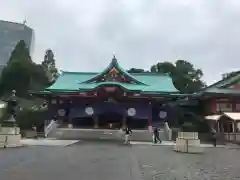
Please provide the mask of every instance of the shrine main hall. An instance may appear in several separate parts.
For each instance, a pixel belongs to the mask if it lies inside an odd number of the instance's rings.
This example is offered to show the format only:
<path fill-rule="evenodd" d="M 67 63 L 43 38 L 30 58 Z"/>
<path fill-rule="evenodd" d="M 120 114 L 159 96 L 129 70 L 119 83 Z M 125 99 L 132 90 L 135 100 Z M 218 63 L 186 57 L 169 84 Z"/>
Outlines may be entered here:
<path fill-rule="evenodd" d="M 178 99 L 181 95 L 174 86 L 171 77 L 167 74 L 153 73 L 149 72 L 137 73 L 129 73 L 122 68 L 114 56 L 112 60 L 108 66 L 100 72 L 69 72 L 63 71 L 53 85 L 40 92 L 34 94 L 44 99 L 48 102 L 49 118 L 55 117 L 59 123 L 61 127 L 78 128 L 111 128 L 118 129 L 127 125 L 134 129 L 147 129 L 151 130 L 154 124 L 160 124 L 165 121 L 169 121 L 174 118 L 174 108 L 168 107 L 168 102 Z"/>

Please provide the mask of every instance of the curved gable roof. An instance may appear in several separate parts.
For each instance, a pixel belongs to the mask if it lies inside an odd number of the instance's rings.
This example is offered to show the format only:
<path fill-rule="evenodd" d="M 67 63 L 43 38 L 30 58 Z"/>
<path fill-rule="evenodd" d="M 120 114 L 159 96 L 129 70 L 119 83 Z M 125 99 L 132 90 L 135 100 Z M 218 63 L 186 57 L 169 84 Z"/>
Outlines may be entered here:
<path fill-rule="evenodd" d="M 110 71 L 111 69 L 115 68 L 117 70 L 123 75 L 127 77 L 131 80 L 138 84 L 143 84 L 147 85 L 146 84 L 140 81 L 133 76 L 129 73 L 124 70 L 119 64 L 116 58 L 114 57 L 116 56 L 114 56 L 111 62 L 106 69 L 105 69 L 101 72 L 97 74 L 97 75 L 86 81 L 83 83 L 87 83 L 92 82 L 102 77 Z"/>
<path fill-rule="evenodd" d="M 234 89 L 229 87 L 239 82 L 240 78 L 240 72 L 237 72 L 235 75 L 231 76 L 228 77 L 214 83 L 202 89 L 194 94 L 194 96 L 201 96 L 206 93 L 217 94 L 238 94 L 240 93 L 239 89 Z"/>
<path fill-rule="evenodd" d="M 59 92 L 67 92 L 90 91 L 97 88 L 101 86 L 119 86 L 127 90 L 132 91 L 139 91 L 143 93 L 161 93 L 174 93 L 178 92 L 178 91 L 173 84 L 172 78 L 167 74 L 153 73 L 149 72 L 141 73 L 129 73 L 124 70 L 118 63 L 115 57 L 114 57 L 108 67 L 100 73 L 94 72 L 72 72 L 62 71 L 62 72 L 53 85 L 45 89 L 46 91 Z M 131 81 L 136 83 L 123 82 L 113 81 L 96 81 L 106 74 L 111 71 L 112 68 L 114 68 L 120 73 Z"/>

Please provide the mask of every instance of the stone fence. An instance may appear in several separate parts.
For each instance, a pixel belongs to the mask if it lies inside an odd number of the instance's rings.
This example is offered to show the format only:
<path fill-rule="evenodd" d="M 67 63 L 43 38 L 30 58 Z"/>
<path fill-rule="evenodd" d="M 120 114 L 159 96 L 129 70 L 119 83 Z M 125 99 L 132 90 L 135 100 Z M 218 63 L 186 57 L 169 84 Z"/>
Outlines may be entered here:
<path fill-rule="evenodd" d="M 240 143 L 240 133 L 224 133 L 224 139 L 227 141 L 233 142 Z"/>
<path fill-rule="evenodd" d="M 198 136 L 198 132 L 178 132 L 178 137 L 176 139 L 176 145 L 174 146 L 174 150 L 178 152 L 191 153 L 202 153 L 203 151 L 203 150 L 200 145 L 200 141 Z"/>
<path fill-rule="evenodd" d="M 21 140 L 20 128 L 18 127 L 0 127 L 0 148 L 12 147 L 16 147 L 21 146 L 20 140 Z"/>
<path fill-rule="evenodd" d="M 207 142 L 212 141 L 212 137 L 211 133 L 198 133 L 198 138 L 203 142 Z M 172 136 L 172 140 L 175 141 L 176 141 L 177 135 L 178 137 L 178 133 L 179 132 L 173 131 Z"/>

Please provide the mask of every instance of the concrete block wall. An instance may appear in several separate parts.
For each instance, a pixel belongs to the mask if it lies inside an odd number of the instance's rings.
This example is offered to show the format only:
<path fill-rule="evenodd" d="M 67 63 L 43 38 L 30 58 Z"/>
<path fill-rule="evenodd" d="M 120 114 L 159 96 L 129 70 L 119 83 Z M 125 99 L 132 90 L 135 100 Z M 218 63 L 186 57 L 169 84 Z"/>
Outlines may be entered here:
<path fill-rule="evenodd" d="M 198 133 L 196 132 L 178 132 L 178 138 L 187 139 L 198 139 Z"/>
<path fill-rule="evenodd" d="M 175 151 L 189 153 L 201 153 L 203 151 L 200 145 L 200 140 L 198 138 L 198 133 L 196 132 L 179 132 L 178 134 L 178 138 L 176 140 L 176 144 L 174 148 Z"/>
<path fill-rule="evenodd" d="M 7 147 L 17 147 L 21 146 L 21 136 L 20 134 L 16 135 L 6 135 L 0 134 L 0 148 Z"/>
<path fill-rule="evenodd" d="M 6 135 L 0 135 L 0 148 L 4 147 L 6 139 Z"/>

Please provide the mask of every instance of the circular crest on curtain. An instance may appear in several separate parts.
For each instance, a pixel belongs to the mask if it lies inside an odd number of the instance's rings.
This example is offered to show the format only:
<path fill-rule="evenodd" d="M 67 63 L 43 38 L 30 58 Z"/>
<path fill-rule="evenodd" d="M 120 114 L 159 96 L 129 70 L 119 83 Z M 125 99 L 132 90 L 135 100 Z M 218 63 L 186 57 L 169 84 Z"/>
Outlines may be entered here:
<path fill-rule="evenodd" d="M 134 116 L 136 113 L 136 109 L 134 108 L 130 108 L 127 110 L 127 114 L 130 116 Z"/>
<path fill-rule="evenodd" d="M 58 111 L 58 115 L 62 117 L 65 116 L 66 112 L 66 110 L 64 109 L 59 109 Z"/>
<path fill-rule="evenodd" d="M 94 109 L 91 107 L 86 107 L 85 110 L 86 114 L 89 115 L 93 115 L 94 113 Z"/>
<path fill-rule="evenodd" d="M 159 113 L 159 117 L 162 119 L 166 118 L 167 116 L 167 112 L 165 111 L 160 111 Z"/>

